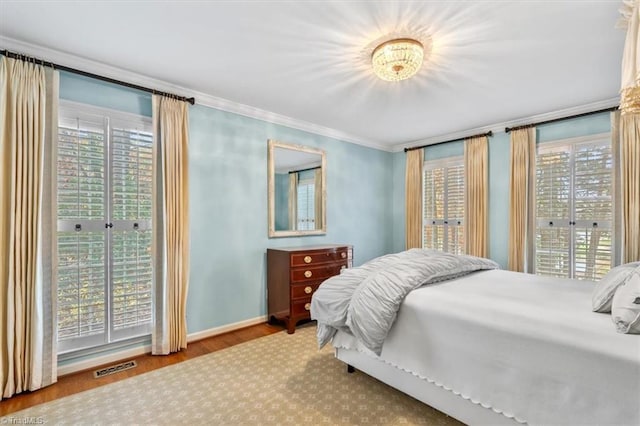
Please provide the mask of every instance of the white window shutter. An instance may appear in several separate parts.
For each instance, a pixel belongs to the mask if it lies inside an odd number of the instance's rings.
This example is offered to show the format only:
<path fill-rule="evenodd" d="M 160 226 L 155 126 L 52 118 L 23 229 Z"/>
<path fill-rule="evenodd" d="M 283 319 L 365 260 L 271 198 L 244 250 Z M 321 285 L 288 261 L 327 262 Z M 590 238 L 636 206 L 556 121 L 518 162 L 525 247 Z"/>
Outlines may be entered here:
<path fill-rule="evenodd" d="M 151 124 L 149 119 L 116 113 L 71 103 L 60 108 L 57 161 L 58 267 L 58 345 L 60 353 L 102 345 L 124 339 L 149 333 L 151 327 L 152 303 L 151 213 L 152 187 L 152 143 Z"/>
<path fill-rule="evenodd" d="M 424 165 L 424 183 L 423 187 L 424 193 L 423 201 L 424 205 L 423 230 L 423 247 L 459 254 L 464 252 L 464 165 L 462 157 L 457 157 L 440 160 L 426 161 Z"/>
<path fill-rule="evenodd" d="M 536 162 L 536 217 L 535 272 L 541 275 L 595 280 L 601 278 L 610 268 L 614 259 L 613 248 L 613 173 L 610 138 L 606 135 L 539 145 Z"/>

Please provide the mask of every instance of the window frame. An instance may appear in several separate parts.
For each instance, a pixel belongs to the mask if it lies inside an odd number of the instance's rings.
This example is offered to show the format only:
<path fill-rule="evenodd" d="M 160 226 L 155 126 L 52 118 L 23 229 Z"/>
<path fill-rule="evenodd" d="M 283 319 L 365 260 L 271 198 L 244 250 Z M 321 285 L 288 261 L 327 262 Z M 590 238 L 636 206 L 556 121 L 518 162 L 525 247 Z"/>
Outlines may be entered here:
<path fill-rule="evenodd" d="M 459 156 L 453 156 L 431 160 L 424 160 L 423 165 L 422 188 L 423 200 L 422 217 L 423 221 L 422 228 L 422 248 L 431 248 L 433 247 L 426 247 L 426 230 L 427 226 L 443 226 L 443 232 L 442 251 L 450 253 L 457 253 L 461 254 L 465 253 L 464 238 L 462 244 L 457 246 L 453 252 L 449 248 L 449 241 L 448 234 L 451 227 L 456 228 L 461 227 L 464 234 L 464 213 L 466 209 L 466 197 L 464 196 L 466 184 L 464 181 L 464 170 L 465 164 L 463 155 Z M 444 207 L 443 218 L 439 218 L 427 217 L 427 200 L 426 193 L 427 189 L 426 184 L 427 171 L 437 169 L 442 169 L 444 174 Z M 449 180 L 447 170 L 453 167 L 462 167 L 463 175 L 463 187 L 462 191 L 463 197 L 462 201 L 463 211 L 462 217 L 458 218 L 449 218 L 449 200 L 448 196 Z"/>
<path fill-rule="evenodd" d="M 564 228 L 568 229 L 570 245 L 568 249 L 569 275 L 563 278 L 580 279 L 592 279 L 577 277 L 576 270 L 577 259 L 576 254 L 576 234 L 578 230 L 591 228 L 595 220 L 598 224 L 597 228 L 609 231 L 611 238 L 611 255 L 610 267 L 615 266 L 619 255 L 619 248 L 620 242 L 615 231 L 617 210 L 618 210 L 615 185 L 616 180 L 614 175 L 616 171 L 615 160 L 611 138 L 611 132 L 595 134 L 536 143 L 535 162 L 534 203 L 532 207 L 533 221 L 534 228 L 528 246 L 533 255 L 531 269 L 534 274 L 548 276 L 556 276 L 558 275 L 539 274 L 537 266 L 538 260 L 537 234 L 539 229 Z M 611 220 L 591 219 L 577 219 L 576 202 L 576 146 L 600 146 L 607 142 L 611 150 L 612 173 L 611 184 Z M 569 218 L 556 218 L 546 217 L 542 218 L 538 216 L 538 199 L 537 195 L 538 185 L 538 159 L 540 150 L 561 149 L 570 147 L 569 168 L 570 176 L 568 204 Z M 568 225 L 548 224 L 550 218 L 552 222 L 559 219 L 569 221 Z"/>
<path fill-rule="evenodd" d="M 153 232 L 151 217 L 147 219 L 114 219 L 113 151 L 113 130 L 137 128 L 142 132 L 151 134 L 153 139 L 153 123 L 151 117 L 60 99 L 58 110 L 58 133 L 65 121 L 78 120 L 100 125 L 104 139 L 104 155 L 103 159 L 104 171 L 104 218 L 96 219 L 90 218 L 62 219 L 58 218 L 58 196 L 56 196 L 54 207 L 57 227 L 55 233 L 75 231 L 75 225 L 80 224 L 83 232 L 103 232 L 105 244 L 104 255 L 104 283 L 105 295 L 104 332 L 95 335 L 79 336 L 62 340 L 57 339 L 58 354 L 63 360 L 77 355 L 97 353 L 104 349 L 122 347 L 135 342 L 147 342 L 151 335 L 153 319 L 153 284 L 151 288 L 151 318 L 149 322 L 120 330 L 115 329 L 115 321 L 113 281 L 114 262 L 113 251 L 115 232 L 132 230 Z M 58 163 L 58 146 L 51 159 L 55 168 Z M 155 268 L 153 256 L 151 258 L 152 277 Z M 105 222 L 114 224 L 112 228 L 105 228 Z M 56 315 L 56 333 L 58 329 L 58 309 Z M 54 181 L 55 190 L 57 195 L 57 185 Z M 56 171 L 56 181 L 59 176 Z M 58 251 L 58 246 L 53 249 Z"/>

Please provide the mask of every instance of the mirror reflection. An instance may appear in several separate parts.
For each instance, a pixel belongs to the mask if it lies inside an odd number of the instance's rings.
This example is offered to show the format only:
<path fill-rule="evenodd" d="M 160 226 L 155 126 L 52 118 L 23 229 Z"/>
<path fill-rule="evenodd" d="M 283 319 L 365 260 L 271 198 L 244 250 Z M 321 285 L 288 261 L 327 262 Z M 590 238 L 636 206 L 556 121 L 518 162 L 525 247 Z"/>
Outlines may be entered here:
<path fill-rule="evenodd" d="M 269 233 L 270 237 L 289 236 L 314 235 L 326 233 L 325 212 L 325 155 L 323 151 L 313 148 L 269 140 Z"/>

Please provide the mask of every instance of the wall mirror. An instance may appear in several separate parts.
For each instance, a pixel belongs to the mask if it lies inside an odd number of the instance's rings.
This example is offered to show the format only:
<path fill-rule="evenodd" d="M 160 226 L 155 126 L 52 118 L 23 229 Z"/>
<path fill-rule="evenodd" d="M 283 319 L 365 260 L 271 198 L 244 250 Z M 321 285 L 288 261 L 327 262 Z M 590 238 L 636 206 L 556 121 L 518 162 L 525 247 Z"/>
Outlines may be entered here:
<path fill-rule="evenodd" d="M 319 149 L 276 141 L 268 140 L 268 215 L 269 237 L 284 237 L 314 235 L 326 234 L 326 159 L 325 152 Z"/>

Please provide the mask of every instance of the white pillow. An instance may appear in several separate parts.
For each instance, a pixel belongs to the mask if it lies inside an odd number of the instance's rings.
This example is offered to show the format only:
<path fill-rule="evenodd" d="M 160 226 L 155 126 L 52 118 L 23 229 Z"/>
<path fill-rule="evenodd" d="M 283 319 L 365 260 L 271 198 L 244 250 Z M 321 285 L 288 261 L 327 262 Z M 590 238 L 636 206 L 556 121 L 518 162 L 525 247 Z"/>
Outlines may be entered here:
<path fill-rule="evenodd" d="M 640 266 L 640 262 L 632 262 L 612 268 L 605 276 L 598 281 L 592 292 L 592 311 L 597 312 L 606 313 L 611 312 L 611 306 L 613 297 L 619 286 L 623 285 L 637 267 Z"/>
<path fill-rule="evenodd" d="M 618 332 L 629 334 L 640 334 L 640 266 L 634 270 L 631 276 L 624 285 L 618 288 L 613 298 L 612 307 L 612 319 L 616 327 Z"/>

